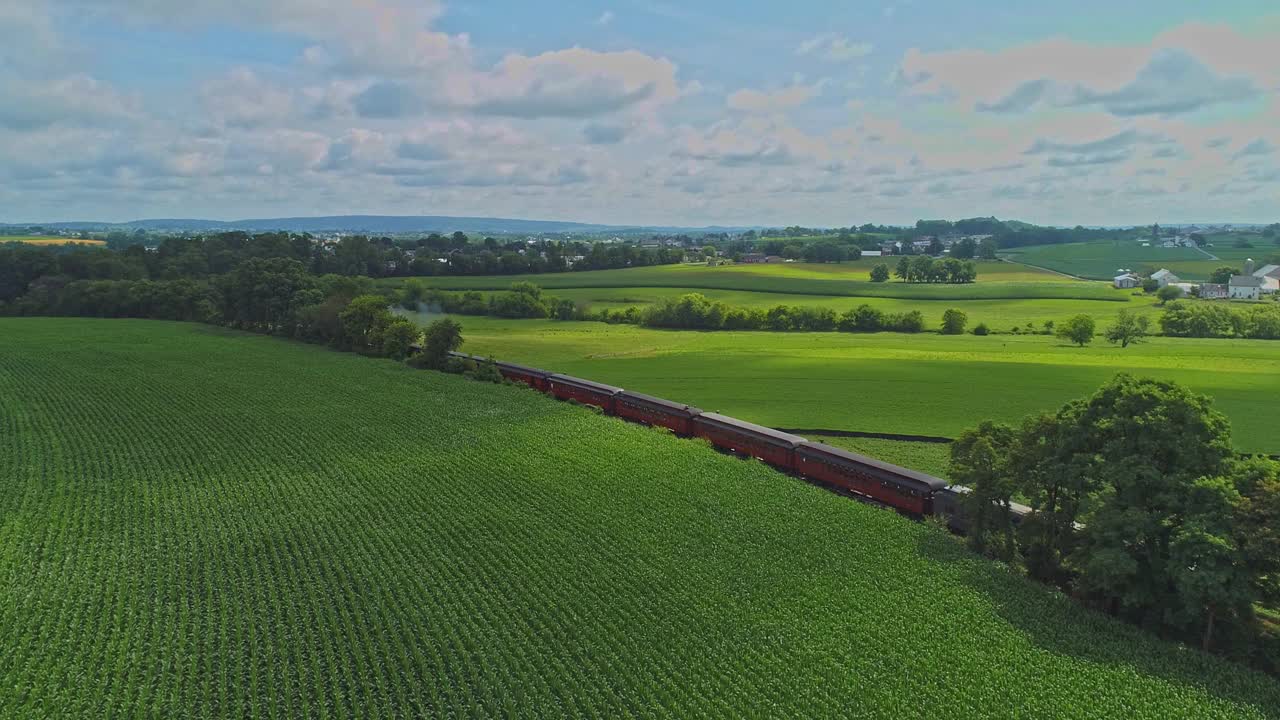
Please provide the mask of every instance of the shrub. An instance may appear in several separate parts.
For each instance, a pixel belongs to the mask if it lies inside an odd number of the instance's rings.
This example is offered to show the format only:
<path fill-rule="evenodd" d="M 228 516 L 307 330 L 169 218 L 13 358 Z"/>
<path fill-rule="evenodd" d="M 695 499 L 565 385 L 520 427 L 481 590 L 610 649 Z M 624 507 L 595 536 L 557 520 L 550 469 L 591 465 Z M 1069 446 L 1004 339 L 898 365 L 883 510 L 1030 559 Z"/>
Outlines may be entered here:
<path fill-rule="evenodd" d="M 988 326 L 984 323 L 980 323 L 973 328 L 972 333 L 976 336 L 985 336 L 989 335 L 990 331 Z"/>

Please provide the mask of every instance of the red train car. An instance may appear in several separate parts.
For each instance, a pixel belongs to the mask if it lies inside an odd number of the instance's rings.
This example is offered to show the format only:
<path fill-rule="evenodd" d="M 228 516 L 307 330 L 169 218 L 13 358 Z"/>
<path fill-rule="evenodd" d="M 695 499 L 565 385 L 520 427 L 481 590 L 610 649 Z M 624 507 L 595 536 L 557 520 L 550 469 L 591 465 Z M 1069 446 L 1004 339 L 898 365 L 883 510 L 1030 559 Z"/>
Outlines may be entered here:
<path fill-rule="evenodd" d="M 550 372 L 513 363 L 501 361 L 495 361 L 495 366 L 502 375 L 509 380 L 524 383 L 535 389 L 545 392 L 550 390 L 549 378 L 553 375 Z"/>
<path fill-rule="evenodd" d="M 933 514 L 933 494 L 947 487 L 948 483 L 938 478 L 821 443 L 805 442 L 796 449 L 794 471 L 816 480 L 877 500 L 900 510 L 919 515 Z"/>
<path fill-rule="evenodd" d="M 615 397 L 615 414 L 619 417 L 636 422 L 668 428 L 681 435 L 693 435 L 693 419 L 702 412 L 699 408 L 625 390 Z"/>
<path fill-rule="evenodd" d="M 785 470 L 794 470 L 794 450 L 802 443 L 806 442 L 804 438 L 714 413 L 704 413 L 693 418 L 694 435 L 708 440 L 718 447 L 744 455 L 755 457 Z"/>
<path fill-rule="evenodd" d="M 560 400 L 567 400 L 572 399 L 584 404 L 592 405 L 602 408 L 607 414 L 616 414 L 615 396 L 624 391 L 619 388 L 565 375 L 553 374 L 548 377 L 549 388 L 552 395 Z"/>

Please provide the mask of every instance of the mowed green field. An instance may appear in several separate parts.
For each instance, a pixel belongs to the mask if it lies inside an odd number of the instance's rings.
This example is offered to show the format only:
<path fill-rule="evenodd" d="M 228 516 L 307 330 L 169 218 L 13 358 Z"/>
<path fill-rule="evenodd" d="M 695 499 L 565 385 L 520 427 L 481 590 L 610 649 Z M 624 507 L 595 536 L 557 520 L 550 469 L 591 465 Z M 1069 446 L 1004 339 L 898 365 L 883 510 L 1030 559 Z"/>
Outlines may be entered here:
<path fill-rule="evenodd" d="M 657 287 L 856 297 L 877 297 L 934 300 L 1050 298 L 1123 301 L 1124 297 L 1105 284 L 1079 281 L 1013 263 L 993 261 L 978 263 L 978 282 L 960 285 L 904 283 L 899 281 L 873 283 L 868 279 L 871 268 L 883 260 L 868 258 L 853 262 L 826 264 L 789 263 L 785 264 L 746 264 L 709 267 L 704 264 L 683 264 L 621 269 L 528 275 L 486 276 L 442 276 L 416 278 L 428 286 L 457 290 L 503 290 L 518 281 L 533 282 L 547 289 Z M 898 258 L 887 258 L 882 261 L 893 267 Z M 387 282 L 398 285 L 404 279 L 398 278 Z"/>
<path fill-rule="evenodd" d="M 1165 267 L 1187 282 L 1204 282 L 1217 267 L 1228 266 L 1241 268 L 1245 259 L 1252 258 L 1260 262 L 1269 255 L 1280 253 L 1280 246 L 1261 242 L 1259 235 L 1254 241 L 1255 248 L 1235 248 L 1226 240 L 1203 251 L 1191 248 L 1141 247 L 1136 240 L 1122 240 L 1023 247 L 1002 251 L 1002 257 L 1082 277 L 1105 280 L 1115 277 L 1120 269 L 1129 269 L 1144 276 Z"/>
<path fill-rule="evenodd" d="M 0 320 L 0 627 L 0 716 L 19 718 L 183 717 L 934 717 L 1280 718 L 1280 682 L 1191 650 L 1180 649 L 1095 613 L 965 551 L 940 529 L 827 492 L 762 465 L 716 453 L 704 445 L 601 416 L 521 388 L 489 385 L 280 340 L 176 323 L 39 318 Z"/>
<path fill-rule="evenodd" d="M 944 336 L 940 335 L 670 331 L 591 323 L 460 317 L 466 340 L 463 350 L 538 366 L 697 405 L 774 427 L 813 428 L 953 437 L 984 419 L 1015 421 L 1035 412 L 1055 410 L 1068 400 L 1088 395 L 1118 372 L 1175 381 L 1210 396 L 1232 422 L 1235 443 L 1242 451 L 1280 453 L 1280 405 L 1280 345 L 1273 341 L 1158 338 L 1122 349 L 1099 340 L 1087 348 L 1071 347 L 1050 336 Z"/>

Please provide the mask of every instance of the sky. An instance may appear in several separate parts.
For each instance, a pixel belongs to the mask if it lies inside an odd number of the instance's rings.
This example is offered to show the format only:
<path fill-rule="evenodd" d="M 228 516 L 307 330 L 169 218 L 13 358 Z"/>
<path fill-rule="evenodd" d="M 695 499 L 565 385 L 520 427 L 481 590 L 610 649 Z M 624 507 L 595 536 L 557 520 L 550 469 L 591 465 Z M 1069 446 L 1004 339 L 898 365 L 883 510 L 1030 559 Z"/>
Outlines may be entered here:
<path fill-rule="evenodd" d="M 658 225 L 779 225 L 838 226 L 994 215 L 1049 225 L 1280 221 L 1280 8 L 1273 1 L 1129 0 L 1017 3 L 1007 0 L 879 0 L 875 2 L 488 0 L 5 0 L 0 5 L 0 222 L 194 217 L 216 219 L 346 214 L 467 215 Z"/>

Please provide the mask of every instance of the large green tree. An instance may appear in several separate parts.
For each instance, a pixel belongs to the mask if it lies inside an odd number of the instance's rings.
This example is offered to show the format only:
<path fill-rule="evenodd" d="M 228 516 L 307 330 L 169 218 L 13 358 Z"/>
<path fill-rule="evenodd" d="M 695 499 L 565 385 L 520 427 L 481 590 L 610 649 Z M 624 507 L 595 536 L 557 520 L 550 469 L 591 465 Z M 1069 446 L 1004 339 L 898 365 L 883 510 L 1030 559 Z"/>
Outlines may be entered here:
<path fill-rule="evenodd" d="M 1122 309 L 1118 314 L 1114 323 L 1105 331 L 1104 335 L 1108 342 L 1121 344 L 1122 348 L 1127 348 L 1131 344 L 1141 342 L 1145 337 L 1149 329 L 1150 321 L 1146 316 L 1139 316 L 1128 309 Z"/>
<path fill-rule="evenodd" d="M 1096 327 L 1095 321 L 1090 316 L 1081 314 L 1073 317 L 1056 326 L 1056 336 L 1082 347 L 1091 342 L 1094 336 Z"/>
<path fill-rule="evenodd" d="M 1103 387 L 1082 406 L 1077 420 L 1081 444 L 1095 456 L 1086 470 L 1101 489 L 1096 508 L 1085 518 L 1079 546 L 1071 556 L 1083 591 L 1131 613 L 1151 625 L 1162 624 L 1165 614 L 1176 609 L 1181 601 L 1170 591 L 1176 584 L 1172 545 L 1186 518 L 1191 491 L 1198 479 L 1221 475 L 1233 453 L 1227 419 L 1211 407 L 1210 400 L 1176 384 L 1120 375 Z"/>

